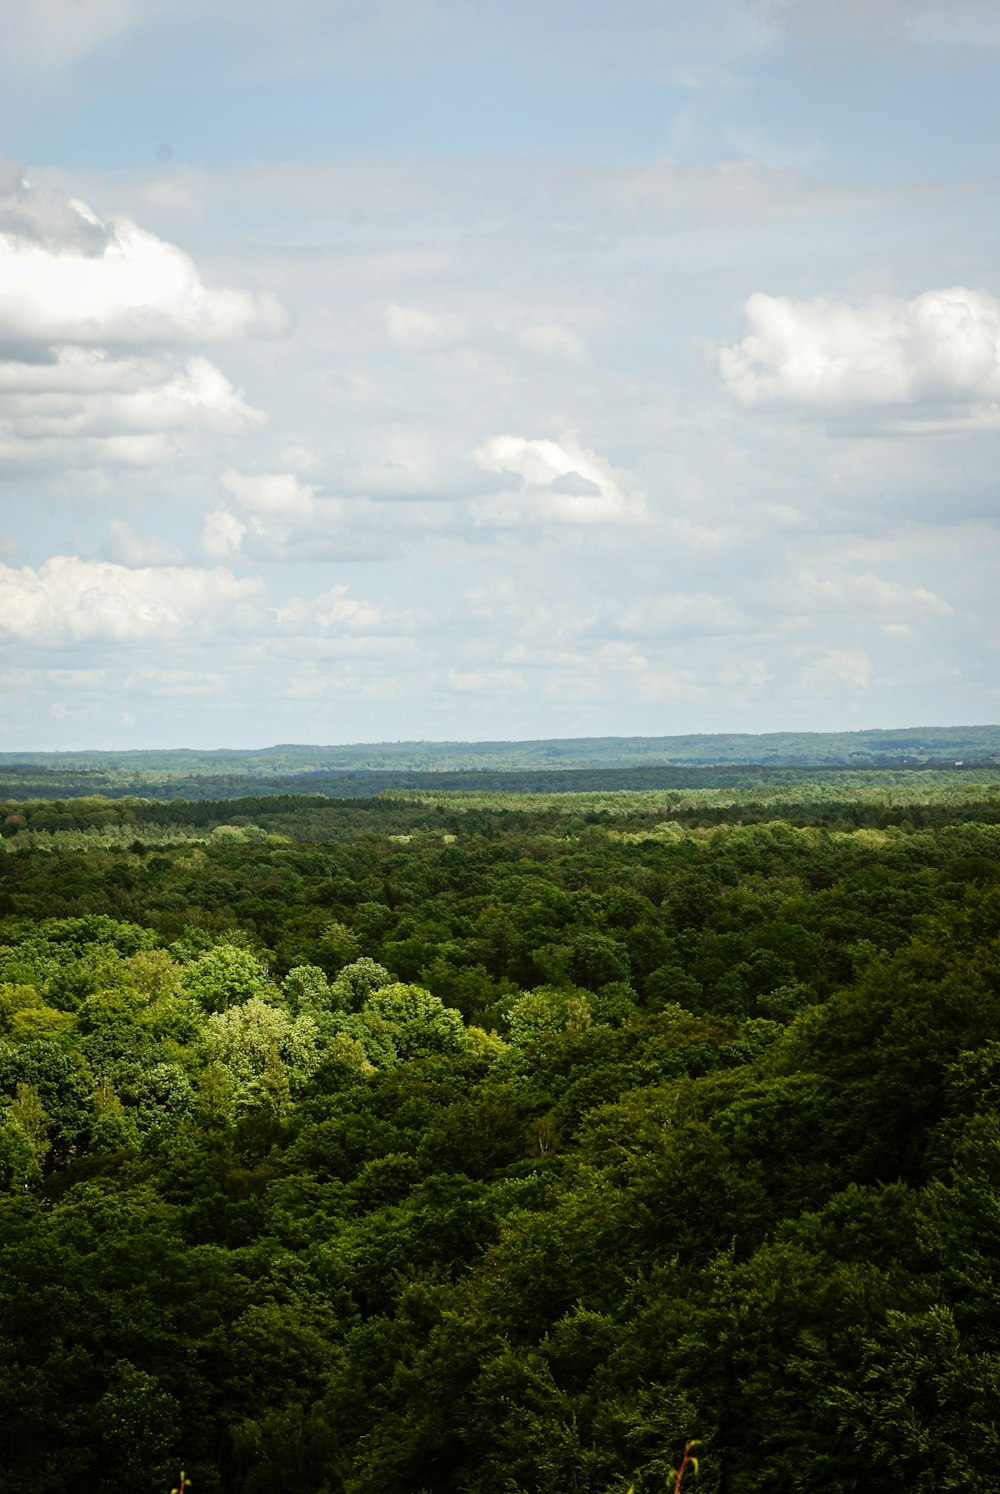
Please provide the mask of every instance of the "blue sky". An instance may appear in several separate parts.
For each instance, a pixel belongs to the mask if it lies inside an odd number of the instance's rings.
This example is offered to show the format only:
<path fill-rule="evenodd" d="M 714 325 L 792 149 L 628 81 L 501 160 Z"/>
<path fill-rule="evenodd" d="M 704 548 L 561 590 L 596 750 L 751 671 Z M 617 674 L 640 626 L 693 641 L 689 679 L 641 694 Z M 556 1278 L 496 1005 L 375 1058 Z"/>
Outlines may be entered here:
<path fill-rule="evenodd" d="M 622 4 L 295 0 L 22 0 L 0 46 L 0 569 L 1 746 L 13 749 L 802 729 L 997 721 L 997 443 L 1000 420 L 999 13 L 985 0 L 726 0 Z"/>

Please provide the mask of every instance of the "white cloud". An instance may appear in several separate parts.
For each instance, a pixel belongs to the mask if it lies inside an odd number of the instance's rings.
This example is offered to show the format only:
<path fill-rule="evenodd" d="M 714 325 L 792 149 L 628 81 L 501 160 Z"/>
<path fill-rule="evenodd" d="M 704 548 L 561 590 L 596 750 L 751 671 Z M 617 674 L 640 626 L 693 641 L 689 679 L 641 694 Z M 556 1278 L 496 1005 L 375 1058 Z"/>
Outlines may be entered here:
<path fill-rule="evenodd" d="M 256 578 L 238 579 L 225 569 L 202 570 L 182 567 L 131 568 L 109 562 L 83 560 L 70 556 L 54 556 L 38 568 L 0 566 L 0 637 L 38 643 L 79 642 L 90 640 L 125 642 L 144 639 L 163 640 L 175 638 L 212 615 L 223 616 L 259 595 L 263 584 Z"/>
<path fill-rule="evenodd" d="M 91 343 L 118 342 L 147 344 L 159 342 L 214 341 L 251 333 L 281 331 L 286 321 L 275 300 L 240 290 L 207 288 L 187 254 L 130 223 L 118 223 L 99 256 L 73 255 L 6 235 L 0 236 L 0 334 L 15 339 Z"/>
<path fill-rule="evenodd" d="M 280 329 L 286 316 L 273 296 L 209 287 L 185 252 L 124 220 L 107 223 L 66 193 L 29 184 L 14 163 L 0 163 L 0 462 L 22 469 L 73 469 L 161 465 L 177 454 L 179 437 L 196 430 L 237 434 L 266 421 L 214 362 L 196 353 L 179 362 L 177 353 L 156 345 L 207 342 Z"/>
<path fill-rule="evenodd" d="M 578 163 L 350 163 L 335 167 L 273 166 L 230 172 L 174 168 L 58 178 L 68 190 L 49 205 L 34 197 L 34 234 L 78 257 L 103 253 L 105 223 L 123 216 L 189 248 L 206 285 L 271 286 L 297 314 L 294 338 L 160 349 L 67 344 L 0 349 L 16 419 L 85 426 L 93 435 L 24 435 L 21 452 L 62 449 L 50 488 L 9 480 L 9 567 L 65 550 L 152 569 L 170 559 L 146 534 L 186 548 L 205 523 L 200 565 L 267 577 L 267 605 L 246 605 L 234 639 L 216 611 L 167 645 L 151 630 L 142 649 L 60 648 L 58 658 L 108 663 L 113 677 L 93 695 L 92 715 L 44 743 L 69 746 L 115 735 L 122 701 L 139 722 L 120 741 L 230 741 L 521 735 L 843 724 L 876 703 L 880 720 L 987 719 L 996 562 L 994 443 L 989 440 L 853 441 L 851 428 L 978 418 L 990 402 L 859 407 L 784 399 L 785 409 L 840 412 L 837 443 L 808 420 L 760 419 L 760 403 L 732 398 L 707 350 L 757 330 L 729 319 L 753 289 L 782 290 L 796 308 L 822 287 L 892 286 L 901 263 L 914 290 L 965 283 L 994 290 L 987 195 L 980 185 L 860 188 L 738 165 L 599 168 Z M 188 355 L 206 353 L 272 422 L 239 438 L 199 427 L 140 430 L 132 393 L 171 386 Z M 226 675 L 231 689 L 165 710 L 141 676 L 123 695 L 121 677 L 139 665 Z M 4 705 L 7 741 L 35 744 L 58 685 L 44 681 Z M 435 343 L 440 326 L 415 323 L 394 343 L 384 316 L 386 305 L 462 316 L 461 340 Z M 149 207 L 162 183 L 190 183 L 199 211 Z M 140 478 L 109 467 L 110 456 L 171 464 Z M 64 205 L 76 196 L 94 204 L 97 227 Z M 558 328 L 586 337 L 588 356 L 578 360 Z M 862 649 L 871 668 L 868 694 L 855 684 Z M 839 656 L 810 678 L 801 672 L 827 651 Z M 127 519 L 136 535 L 106 530 L 109 516 Z M 80 476 L 85 446 L 104 463 Z M 67 503 L 80 540 L 65 545 Z M 522 676 L 526 688 L 504 687 L 503 670 Z M 268 710 L 260 712 L 260 679 L 269 680 Z M 950 616 L 920 593 L 952 603 Z M 778 374 L 750 360 L 753 376 Z"/>
<path fill-rule="evenodd" d="M 576 471 L 600 487 L 599 479 L 606 479 L 609 470 L 606 463 L 594 453 L 582 451 L 572 436 L 563 437 L 562 442 L 544 439 L 531 439 L 510 435 L 500 435 L 489 440 L 474 453 L 475 458 L 485 469 L 496 472 L 514 472 L 532 486 L 546 486 L 556 479 Z"/>
<path fill-rule="evenodd" d="M 164 379 L 164 367 L 149 360 L 112 360 L 105 355 L 76 349 L 60 349 L 55 363 L 42 365 L 0 364 L 0 417 L 19 438 L 100 436 L 200 428 L 237 432 L 260 424 L 267 418 L 250 406 L 219 369 L 205 357 L 190 357 L 183 367 Z"/>
<path fill-rule="evenodd" d="M 218 368 L 205 357 L 193 357 L 174 370 L 164 360 L 140 357 L 114 358 L 99 349 L 59 348 L 51 359 L 36 363 L 0 362 L 0 462 L 19 467 L 89 468 L 105 465 L 156 466 L 170 460 L 180 435 L 196 431 L 238 433 L 263 425 L 267 417 L 252 407 Z"/>
<path fill-rule="evenodd" d="M 756 293 L 744 305 L 752 331 L 738 344 L 719 351 L 722 376 L 744 404 L 789 404 L 820 411 L 925 407 L 931 417 L 944 406 L 974 409 L 1000 400 L 1000 302 L 987 292 L 956 287 L 924 293 L 909 301 L 882 297 L 859 305 L 822 299 L 806 302 Z"/>
<path fill-rule="evenodd" d="M 208 342 L 283 331 L 288 317 L 274 295 L 233 288 L 213 288 L 206 285 L 187 253 L 124 218 L 105 224 L 85 204 L 33 186 L 24 179 L 0 199 L 0 339 L 33 343 L 140 344 Z"/>
<path fill-rule="evenodd" d="M 575 434 L 567 432 L 559 440 L 533 439 L 507 434 L 492 437 L 472 453 L 474 460 L 485 470 L 499 474 L 512 474 L 522 479 L 524 496 L 508 493 L 473 506 L 483 525 L 504 525 L 533 520 L 561 523 L 608 523 L 636 521 L 646 517 L 645 498 L 641 493 L 625 493 L 608 462 L 593 451 L 581 446 Z"/>
<path fill-rule="evenodd" d="M 108 401 L 104 411 L 99 406 L 95 413 L 96 419 L 105 419 L 110 427 L 173 430 L 194 427 L 203 427 L 230 432 L 237 432 L 265 423 L 267 416 L 249 406 L 242 395 L 210 360 L 199 356 L 188 360 L 181 371 L 165 383 L 119 396 L 115 402 Z"/>

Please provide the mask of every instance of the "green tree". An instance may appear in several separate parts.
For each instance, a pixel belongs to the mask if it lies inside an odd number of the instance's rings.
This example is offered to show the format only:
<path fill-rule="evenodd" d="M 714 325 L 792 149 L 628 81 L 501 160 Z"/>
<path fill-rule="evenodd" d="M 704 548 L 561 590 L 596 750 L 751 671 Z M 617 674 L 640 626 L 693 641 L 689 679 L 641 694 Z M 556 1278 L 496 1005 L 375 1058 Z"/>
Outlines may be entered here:
<path fill-rule="evenodd" d="M 460 1052 L 466 1048 L 465 1029 L 461 1014 L 421 987 L 399 983 L 392 983 L 381 987 L 368 997 L 361 1012 L 362 1022 L 376 1032 L 387 1031 L 399 1059 L 404 1062 L 437 1053 Z"/>
<path fill-rule="evenodd" d="M 368 957 L 363 957 L 344 966 L 330 986 L 331 998 L 337 1008 L 347 1011 L 359 1011 L 374 992 L 392 983 L 393 978 L 384 967 Z"/>
<path fill-rule="evenodd" d="M 220 1013 L 264 994 L 267 984 L 265 972 L 258 958 L 248 950 L 223 943 L 208 950 L 183 970 L 182 979 L 183 988 L 209 1013 Z"/>

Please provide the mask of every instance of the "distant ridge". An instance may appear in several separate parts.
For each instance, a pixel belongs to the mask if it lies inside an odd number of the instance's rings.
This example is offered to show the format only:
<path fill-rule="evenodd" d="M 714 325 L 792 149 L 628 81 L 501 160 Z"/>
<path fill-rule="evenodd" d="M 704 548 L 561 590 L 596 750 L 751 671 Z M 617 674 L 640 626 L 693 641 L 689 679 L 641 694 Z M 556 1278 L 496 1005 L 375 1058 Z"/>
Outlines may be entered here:
<path fill-rule="evenodd" d="M 422 772 L 471 768 L 580 768 L 632 766 L 636 763 L 783 763 L 801 766 L 841 763 L 852 766 L 881 759 L 945 760 L 964 752 L 980 758 L 1000 756 L 1000 726 L 910 726 L 849 732 L 700 732 L 672 737 L 554 737 L 517 741 L 400 741 L 317 747 L 285 742 L 273 747 L 164 747 L 66 751 L 0 751 L 0 768 L 135 768 L 140 771 L 168 766 L 191 772 L 217 772 L 223 769 L 262 772 L 343 769 L 348 772 L 371 772 L 383 768 L 412 768 Z"/>
<path fill-rule="evenodd" d="M 500 790 L 516 792 L 718 786 L 752 774 L 757 779 L 817 772 L 1000 768 L 1000 725 L 865 730 L 839 733 L 693 734 L 653 737 L 606 737 L 470 742 L 401 742 L 321 746 L 283 744 L 264 749 L 175 749 L 0 753 L 0 800 L 50 799 L 88 795 L 227 800 L 245 795 L 320 794 L 330 797 L 369 797 L 387 789 L 423 787 L 430 778 L 439 788 Z"/>

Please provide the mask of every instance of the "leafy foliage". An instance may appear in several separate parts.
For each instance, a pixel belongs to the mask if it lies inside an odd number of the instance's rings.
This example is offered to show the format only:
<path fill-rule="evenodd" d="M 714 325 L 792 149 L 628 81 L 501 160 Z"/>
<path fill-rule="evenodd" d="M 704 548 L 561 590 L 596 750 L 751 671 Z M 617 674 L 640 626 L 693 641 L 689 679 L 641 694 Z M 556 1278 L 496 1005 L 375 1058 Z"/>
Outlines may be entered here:
<path fill-rule="evenodd" d="M 400 799 L 281 806 L 258 835 L 235 806 L 186 806 L 241 832 L 172 844 L 19 844 L 0 867 L 0 1337 L 0 1449 L 11 1485 L 38 1494 L 74 1486 L 162 1494 L 183 1465 L 197 1494 L 417 1494 L 656 1494 L 699 1487 L 709 1494 L 992 1489 L 1000 1461 L 995 1409 L 1000 1388 L 1000 831 L 984 798 L 928 794 L 921 774 L 877 803 L 829 784 L 783 819 L 767 795 L 664 806 L 640 795 L 608 804 Z M 143 806 L 92 800 L 88 815 L 135 815 Z M 16 843 L 34 810 L 11 809 Z"/>

